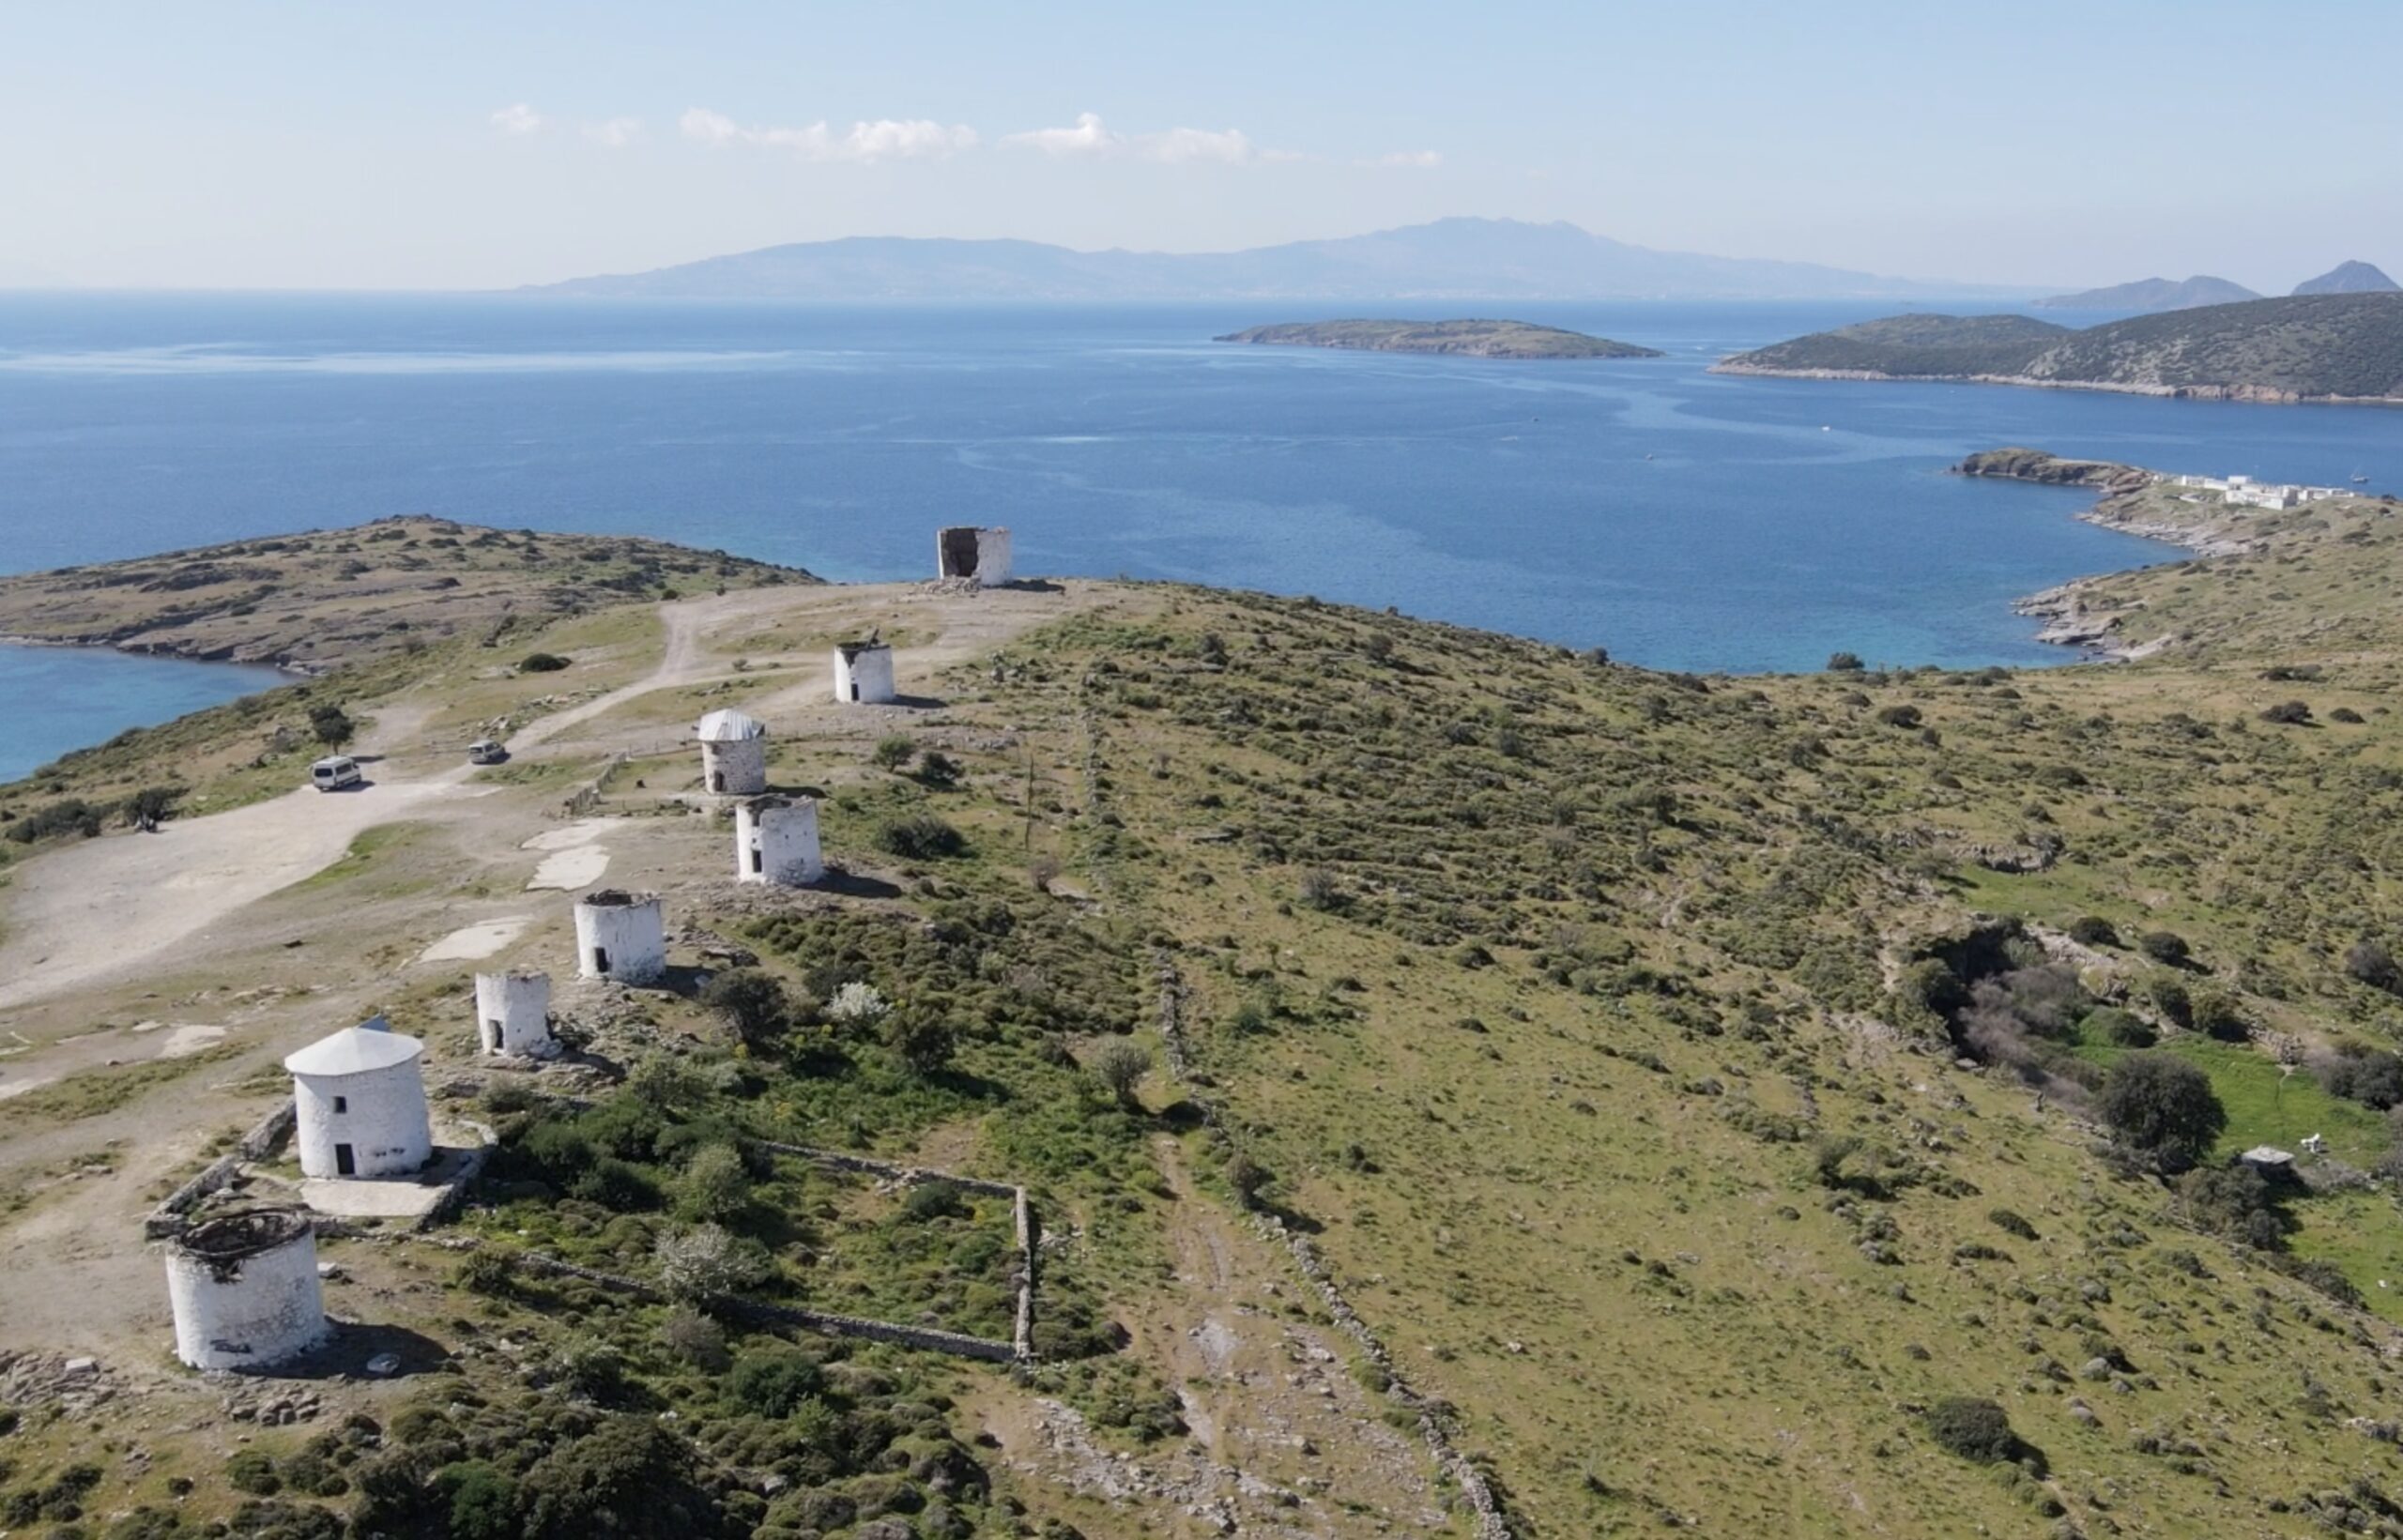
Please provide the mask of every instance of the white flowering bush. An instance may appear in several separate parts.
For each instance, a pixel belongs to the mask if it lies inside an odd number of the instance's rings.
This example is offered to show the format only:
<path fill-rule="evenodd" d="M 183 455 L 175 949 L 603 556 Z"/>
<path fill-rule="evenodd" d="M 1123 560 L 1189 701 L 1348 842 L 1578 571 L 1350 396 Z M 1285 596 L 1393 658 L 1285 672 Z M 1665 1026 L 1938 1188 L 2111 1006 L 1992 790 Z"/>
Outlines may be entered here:
<path fill-rule="evenodd" d="M 846 1026 L 863 1026 L 875 1023 L 890 1012 L 892 1006 L 873 985 L 855 981 L 840 985 L 826 1007 L 826 1014 L 836 1023 Z"/>

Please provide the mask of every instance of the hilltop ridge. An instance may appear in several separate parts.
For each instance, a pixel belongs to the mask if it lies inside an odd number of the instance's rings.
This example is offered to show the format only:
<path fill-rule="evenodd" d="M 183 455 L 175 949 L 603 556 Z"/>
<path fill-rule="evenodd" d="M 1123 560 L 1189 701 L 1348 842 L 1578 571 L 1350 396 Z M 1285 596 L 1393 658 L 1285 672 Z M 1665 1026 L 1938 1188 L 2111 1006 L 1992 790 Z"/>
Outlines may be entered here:
<path fill-rule="evenodd" d="M 576 278 L 518 292 L 574 297 L 873 300 L 1183 300 L 1267 298 L 1375 300 L 1424 298 L 1601 298 L 1916 297 L 2013 291 L 1893 278 L 1812 264 L 1662 252 L 1611 239 L 1566 223 L 1456 217 L 1355 236 L 1217 252 L 1086 252 L 1034 241 L 858 236 L 794 243 L 689 262 L 641 273 Z"/>
<path fill-rule="evenodd" d="M 1713 367 L 1723 373 L 1867 379 L 1943 379 L 2125 391 L 2192 398 L 2291 403 L 2304 401 L 2403 402 L 2403 296 L 2372 293 L 2262 299 L 2139 316 L 2075 331 L 2021 316 L 1904 315 L 1848 326 L 1732 356 Z"/>
<path fill-rule="evenodd" d="M 2179 282 L 2157 277 L 2033 300 L 2034 308 L 2071 310 L 2119 311 L 2150 313 L 2261 298 L 2261 295 L 2229 281 L 2206 275 L 2196 275 Z"/>

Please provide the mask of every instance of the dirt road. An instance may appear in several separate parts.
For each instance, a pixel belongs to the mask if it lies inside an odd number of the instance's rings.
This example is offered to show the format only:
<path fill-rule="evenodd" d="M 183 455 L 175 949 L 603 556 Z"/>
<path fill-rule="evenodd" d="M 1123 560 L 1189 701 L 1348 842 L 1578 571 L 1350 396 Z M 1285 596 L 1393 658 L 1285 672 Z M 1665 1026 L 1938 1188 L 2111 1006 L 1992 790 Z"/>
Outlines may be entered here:
<path fill-rule="evenodd" d="M 5 940 L 0 942 L 0 1012 L 136 977 L 172 949 L 212 946 L 217 927 L 240 909 L 332 865 L 370 828 L 404 819 L 449 816 L 476 800 L 465 762 L 415 772 L 395 758 L 370 764 L 371 784 L 358 790 L 326 794 L 305 786 L 266 802 L 207 816 L 171 820 L 156 834 L 116 834 L 54 849 L 23 865 L 7 896 Z M 908 655 L 904 680 L 925 680 L 936 670 L 996 646 L 1025 628 L 1091 601 L 1090 587 L 993 591 L 980 596 L 930 592 L 912 585 L 748 589 L 658 605 L 664 634 L 660 662 L 644 679 L 533 722 L 509 739 L 512 755 L 523 756 L 645 695 L 666 688 L 749 678 L 708 651 L 705 638 L 721 626 L 787 613 L 866 624 L 913 611 L 940 633 L 935 643 Z M 426 712 L 405 705 L 383 709 L 361 755 L 412 746 Z M 828 700 L 821 675 L 785 687 L 754 709 L 776 713 Z"/>

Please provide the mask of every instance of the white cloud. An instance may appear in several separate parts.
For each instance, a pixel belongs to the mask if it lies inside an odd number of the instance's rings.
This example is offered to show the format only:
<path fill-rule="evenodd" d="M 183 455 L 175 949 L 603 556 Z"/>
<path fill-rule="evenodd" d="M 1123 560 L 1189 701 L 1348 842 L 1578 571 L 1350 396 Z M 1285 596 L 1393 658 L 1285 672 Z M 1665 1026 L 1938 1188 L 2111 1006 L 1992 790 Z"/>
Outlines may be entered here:
<path fill-rule="evenodd" d="M 974 129 L 958 125 L 945 127 L 930 120 L 881 120 L 854 122 L 848 130 L 836 132 L 824 120 L 805 128 L 745 127 L 722 113 L 696 107 L 683 114 L 679 125 L 685 137 L 710 145 L 747 145 L 787 150 L 807 160 L 871 162 L 890 159 L 939 159 L 974 147 L 980 140 Z"/>
<path fill-rule="evenodd" d="M 1247 136 L 1238 130 L 1216 131 L 1176 127 L 1163 133 L 1145 136 L 1140 151 L 1146 158 L 1169 163 L 1208 160 L 1240 164 L 1252 159 L 1256 151 Z"/>
<path fill-rule="evenodd" d="M 506 134 L 522 135 L 534 133 L 543 128 L 544 120 L 528 103 L 518 102 L 490 114 L 490 122 Z"/>
<path fill-rule="evenodd" d="M 1073 127 L 1042 129 L 1006 135 L 1002 144 L 1036 149 L 1055 157 L 1131 157 L 1170 164 L 1203 162 L 1236 164 L 1297 160 L 1304 158 L 1296 152 L 1263 149 L 1239 130 L 1211 130 L 1181 127 L 1159 132 L 1127 135 L 1110 130 L 1095 113 L 1079 113 Z"/>
<path fill-rule="evenodd" d="M 1024 145 L 1056 156 L 1106 154 L 1121 148 L 1125 142 L 1123 137 L 1106 129 L 1097 114 L 1084 113 L 1079 114 L 1074 127 L 1043 129 L 1006 135 L 1001 142 L 1005 145 Z"/>
<path fill-rule="evenodd" d="M 1439 152 L 1431 150 L 1391 152 L 1362 163 L 1386 167 L 1432 168 L 1441 164 L 1443 158 Z"/>
<path fill-rule="evenodd" d="M 643 121 L 635 117 L 616 117 L 598 123 L 586 123 L 581 131 L 588 140 L 610 148 L 624 148 L 643 137 Z"/>

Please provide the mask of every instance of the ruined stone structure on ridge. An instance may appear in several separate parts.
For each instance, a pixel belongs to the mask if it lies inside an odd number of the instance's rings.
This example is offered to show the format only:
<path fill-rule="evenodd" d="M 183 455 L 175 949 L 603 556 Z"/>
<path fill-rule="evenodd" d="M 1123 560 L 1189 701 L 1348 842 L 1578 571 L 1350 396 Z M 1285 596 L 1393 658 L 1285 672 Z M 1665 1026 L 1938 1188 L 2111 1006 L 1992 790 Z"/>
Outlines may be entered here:
<path fill-rule="evenodd" d="M 712 795 L 742 796 L 758 795 L 767 790 L 766 745 L 768 733 L 763 724 L 739 710 L 722 709 L 710 712 L 697 723 L 696 735 L 701 746 L 704 788 Z"/>
<path fill-rule="evenodd" d="M 551 1030 L 549 1018 L 550 981 L 546 972 L 517 969 L 504 972 L 476 974 L 474 983 L 475 1010 L 481 1049 L 486 1055 L 545 1058 L 557 1054 L 559 1044 Z"/>
<path fill-rule="evenodd" d="M 938 530 L 939 578 L 946 579 L 972 579 L 981 587 L 1001 587 L 1011 579 L 1011 535 L 1004 527 L 950 526 Z"/>
<path fill-rule="evenodd" d="M 762 797 L 738 803 L 735 816 L 736 873 L 739 881 L 786 886 L 802 886 L 816 882 L 824 876 L 819 833 L 818 804 L 809 798 Z"/>
<path fill-rule="evenodd" d="M 579 976 L 635 983 L 653 983 L 667 971 L 663 907 L 658 895 L 605 889 L 593 891 L 577 901 L 574 912 Z"/>
<path fill-rule="evenodd" d="M 229 1214 L 201 1223 L 176 1237 L 166 1246 L 166 1269 L 178 1359 L 202 1370 L 258 1370 L 288 1361 L 322 1342 L 330 1332 L 322 1303 L 314 1227 L 306 1213 L 292 1209 L 267 1209 Z"/>
<path fill-rule="evenodd" d="M 320 1040 L 286 1058 L 283 1065 L 294 1076 L 296 1148 L 303 1173 L 310 1178 L 378 1178 L 413 1174 L 432 1158 L 430 1121 L 421 1065 L 423 1044 L 419 1039 L 390 1030 L 383 1016 Z"/>
<path fill-rule="evenodd" d="M 840 702 L 861 704 L 892 703 L 896 697 L 893 649 L 872 634 L 866 639 L 837 644 L 834 653 L 834 698 Z"/>

